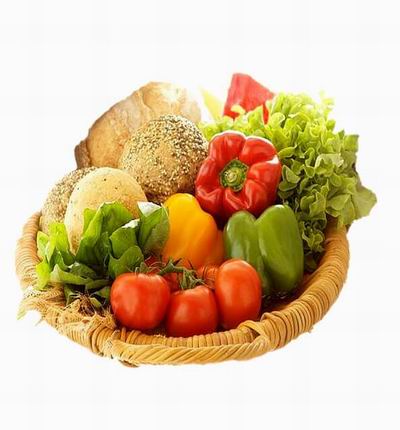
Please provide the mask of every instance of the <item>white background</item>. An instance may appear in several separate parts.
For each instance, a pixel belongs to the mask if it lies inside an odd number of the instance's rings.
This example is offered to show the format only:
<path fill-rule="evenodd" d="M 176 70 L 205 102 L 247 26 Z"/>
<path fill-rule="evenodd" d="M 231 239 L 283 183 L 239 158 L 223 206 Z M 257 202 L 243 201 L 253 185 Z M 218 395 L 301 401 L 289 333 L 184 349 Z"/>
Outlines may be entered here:
<path fill-rule="evenodd" d="M 142 428 L 189 429 L 219 428 L 240 429 L 399 429 L 399 415 L 399 267 L 399 99 L 399 14 L 394 1 L 205 1 L 38 1 L 2 1 L 0 8 L 0 187 L 1 192 L 0 321 L 0 429 Z M 90 124 L 109 106 L 149 80 L 169 80 L 197 90 L 202 85 L 223 97 L 231 75 L 235 70 L 249 73 L 275 91 L 304 91 L 316 96 L 321 89 L 336 99 L 335 119 L 349 132 L 361 134 L 358 168 L 364 183 L 377 193 L 379 202 L 369 217 L 354 224 L 350 231 L 351 265 L 346 285 L 335 306 L 310 334 L 305 334 L 285 348 L 251 361 L 202 366 L 126 368 L 111 360 L 99 358 L 61 336 L 45 324 L 35 325 L 39 315 L 32 314 L 17 322 L 16 313 L 21 294 L 14 272 L 14 246 L 26 218 L 40 207 L 52 183 L 74 168 L 73 148 L 85 135 Z"/>

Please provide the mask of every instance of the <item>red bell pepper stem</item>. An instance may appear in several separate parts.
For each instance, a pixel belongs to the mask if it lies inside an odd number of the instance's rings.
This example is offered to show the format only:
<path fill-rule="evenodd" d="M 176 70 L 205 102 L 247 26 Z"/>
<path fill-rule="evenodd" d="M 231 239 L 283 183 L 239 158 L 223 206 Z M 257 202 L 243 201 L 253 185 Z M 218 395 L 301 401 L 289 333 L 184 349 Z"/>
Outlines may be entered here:
<path fill-rule="evenodd" d="M 229 187 L 236 192 L 240 191 L 243 187 L 247 176 L 248 166 L 239 160 L 237 159 L 233 159 L 228 163 L 220 173 L 220 179 L 221 185 L 225 188 Z"/>

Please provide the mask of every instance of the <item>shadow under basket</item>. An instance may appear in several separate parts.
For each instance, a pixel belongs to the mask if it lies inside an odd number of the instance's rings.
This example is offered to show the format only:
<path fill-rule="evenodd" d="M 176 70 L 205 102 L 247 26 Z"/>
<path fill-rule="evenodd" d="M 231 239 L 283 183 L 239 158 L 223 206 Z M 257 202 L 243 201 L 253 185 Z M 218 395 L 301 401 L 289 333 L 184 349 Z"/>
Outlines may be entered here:
<path fill-rule="evenodd" d="M 297 297 L 280 305 L 272 311 L 263 313 L 259 321 L 245 321 L 235 329 L 185 338 L 167 337 L 161 334 L 146 334 L 139 331 L 120 328 L 110 312 L 94 313 L 83 299 L 78 299 L 66 308 L 63 290 L 59 287 L 55 286 L 45 291 L 38 291 L 34 288 L 36 281 L 35 265 L 40 261 L 37 255 L 36 238 L 39 227 L 40 213 L 36 213 L 29 218 L 23 229 L 23 233 L 17 244 L 16 257 L 16 271 L 24 293 L 20 306 L 20 315 L 31 310 L 37 310 L 44 320 L 62 334 L 99 355 L 117 359 L 126 365 L 135 366 L 142 364 L 183 364 L 194 363 L 201 364 L 234 360 L 246 360 L 282 347 L 303 333 L 310 331 L 315 323 L 322 319 L 338 296 L 345 281 L 349 263 L 349 248 L 345 228 L 337 229 L 334 223 L 330 223 L 326 229 L 325 252 L 316 271 L 305 279 Z"/>

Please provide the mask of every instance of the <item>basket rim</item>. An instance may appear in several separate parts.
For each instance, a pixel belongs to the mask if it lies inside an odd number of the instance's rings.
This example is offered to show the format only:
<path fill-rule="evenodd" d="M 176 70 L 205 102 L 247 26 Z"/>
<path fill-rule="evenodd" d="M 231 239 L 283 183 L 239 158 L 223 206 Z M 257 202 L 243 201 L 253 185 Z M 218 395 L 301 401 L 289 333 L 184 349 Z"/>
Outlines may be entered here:
<path fill-rule="evenodd" d="M 330 221 L 325 232 L 325 252 L 316 270 L 305 281 L 298 296 L 292 300 L 271 311 L 262 313 L 259 321 L 245 321 L 234 329 L 186 338 L 176 338 L 159 335 L 146 334 L 136 330 L 128 330 L 124 327 L 118 327 L 111 315 L 101 316 L 97 313 L 91 316 L 62 304 L 63 296 L 57 287 L 41 292 L 33 289 L 36 279 L 35 266 L 40 260 L 37 255 L 36 240 L 41 214 L 37 212 L 29 218 L 24 226 L 21 238 L 18 240 L 15 259 L 17 276 L 25 293 L 20 305 L 20 314 L 33 310 L 38 311 L 43 319 L 61 333 L 99 355 L 115 358 L 128 365 L 135 366 L 142 364 L 173 364 L 218 362 L 233 359 L 242 360 L 251 358 L 282 347 L 303 333 L 310 331 L 315 323 L 322 319 L 338 296 L 345 281 L 349 263 L 349 247 L 345 227 L 337 228 L 335 223 Z"/>

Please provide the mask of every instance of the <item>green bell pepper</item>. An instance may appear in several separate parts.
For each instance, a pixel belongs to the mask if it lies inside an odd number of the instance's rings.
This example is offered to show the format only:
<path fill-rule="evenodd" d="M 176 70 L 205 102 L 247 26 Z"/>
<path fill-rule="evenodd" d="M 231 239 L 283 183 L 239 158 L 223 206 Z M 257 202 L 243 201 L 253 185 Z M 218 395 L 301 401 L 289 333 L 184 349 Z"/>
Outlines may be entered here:
<path fill-rule="evenodd" d="M 258 233 L 258 241 L 259 247 L 265 267 L 272 280 L 273 288 L 276 295 L 286 295 L 291 292 L 298 286 L 302 279 L 304 271 L 304 255 L 303 244 L 299 229 L 297 220 L 293 211 L 288 205 L 276 205 L 268 208 L 263 213 L 256 221 L 256 225 Z"/>
<path fill-rule="evenodd" d="M 224 239 L 225 256 L 227 259 L 232 258 L 238 258 L 244 260 L 253 266 L 257 271 L 261 279 L 261 284 L 264 297 L 270 296 L 272 292 L 272 286 L 270 278 L 265 268 L 262 256 L 259 249 L 258 240 L 258 233 L 256 225 L 256 218 L 248 212 L 244 211 L 239 211 L 232 215 L 229 220 L 224 229 L 223 235 Z"/>
<path fill-rule="evenodd" d="M 260 275 L 263 292 L 263 296 L 267 298 L 273 293 L 278 296 L 286 295 L 295 289 L 302 279 L 304 268 L 304 258 L 303 245 L 295 215 L 291 208 L 285 205 L 276 205 L 269 208 L 257 219 L 251 214 L 245 211 L 240 211 L 234 214 L 228 221 L 224 230 L 225 258 L 239 258 L 245 260 L 255 268 Z"/>

